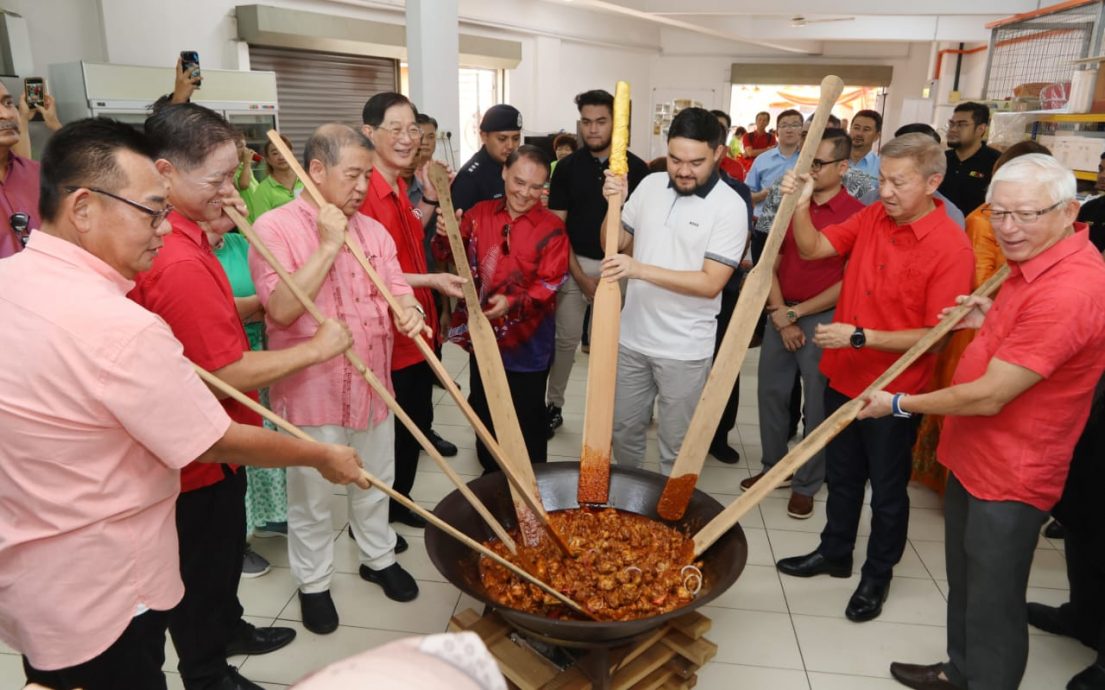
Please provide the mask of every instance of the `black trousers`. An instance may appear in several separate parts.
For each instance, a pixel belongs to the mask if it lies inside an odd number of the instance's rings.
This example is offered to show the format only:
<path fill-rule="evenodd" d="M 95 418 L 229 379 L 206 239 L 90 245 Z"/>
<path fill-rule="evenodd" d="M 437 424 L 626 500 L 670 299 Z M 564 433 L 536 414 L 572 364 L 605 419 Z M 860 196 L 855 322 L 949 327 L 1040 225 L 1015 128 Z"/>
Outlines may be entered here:
<path fill-rule="evenodd" d="M 893 567 L 899 562 L 906 546 L 910 504 L 907 489 L 912 467 L 912 448 L 915 439 L 918 419 L 887 418 L 856 420 L 827 445 L 826 453 L 826 479 L 829 489 L 826 507 L 827 523 L 822 533 L 819 551 L 827 558 L 838 561 L 850 558 L 853 553 L 867 482 L 872 486 L 872 525 L 866 560 L 862 569 L 862 577 L 882 583 L 891 580 Z M 826 418 L 849 401 L 848 397 L 833 389 L 830 382 L 825 394 Z"/>
<path fill-rule="evenodd" d="M 96 657 L 79 665 L 52 671 L 36 670 L 24 656 L 23 665 L 28 683 L 36 683 L 54 690 L 74 690 L 78 688 L 85 690 L 167 690 L 166 679 L 162 670 L 164 661 L 165 634 L 169 613 L 151 610 L 133 618 L 120 637 L 106 650 Z"/>
<path fill-rule="evenodd" d="M 549 369 L 536 372 L 525 372 L 507 371 L 506 375 L 515 410 L 531 462 L 542 463 L 547 461 L 547 423 L 545 402 L 545 393 Z M 495 436 L 495 431 L 475 356 L 470 354 L 469 375 L 470 392 L 468 400 L 477 415 Z M 477 438 L 476 445 L 477 457 L 485 473 L 498 471 L 498 466 L 484 444 Z"/>
<path fill-rule="evenodd" d="M 228 668 L 225 651 L 241 620 L 243 609 L 237 597 L 246 542 L 245 498 L 246 472 L 240 469 L 216 484 L 180 494 L 177 501 L 176 517 L 179 541 L 181 574 L 185 589 L 184 597 L 169 616 L 169 630 L 180 660 L 178 667 L 187 690 L 201 689 L 225 676 Z"/>
<path fill-rule="evenodd" d="M 1018 501 L 985 501 L 970 495 L 953 474 L 949 476 L 945 497 L 945 546 L 948 583 L 947 616 L 947 648 L 949 659 L 944 672 L 955 686 L 977 690 L 1017 690 L 1026 666 L 1029 641 L 1025 598 L 1030 570 L 1041 527 L 1047 516 L 1044 511 Z"/>
<path fill-rule="evenodd" d="M 740 378 L 738 374 L 721 417 L 713 439 L 714 444 L 727 444 L 727 438 L 730 431 L 734 428 L 738 411 L 740 395 Z M 714 361 L 717 362 L 717 354 L 726 331 L 729 326 L 739 295 L 739 289 L 735 290 L 723 290 L 721 294 L 721 306 L 717 317 L 717 331 L 715 340 Z"/>
<path fill-rule="evenodd" d="M 392 381 L 396 400 L 423 433 L 429 436 L 433 419 L 433 383 L 435 376 L 429 365 L 424 361 L 392 372 Z M 421 446 L 404 425 L 397 420 L 395 424 L 395 476 L 393 488 L 408 498 L 415 482 Z M 390 512 L 392 519 L 406 512 L 406 508 L 394 501 L 390 501 Z"/>

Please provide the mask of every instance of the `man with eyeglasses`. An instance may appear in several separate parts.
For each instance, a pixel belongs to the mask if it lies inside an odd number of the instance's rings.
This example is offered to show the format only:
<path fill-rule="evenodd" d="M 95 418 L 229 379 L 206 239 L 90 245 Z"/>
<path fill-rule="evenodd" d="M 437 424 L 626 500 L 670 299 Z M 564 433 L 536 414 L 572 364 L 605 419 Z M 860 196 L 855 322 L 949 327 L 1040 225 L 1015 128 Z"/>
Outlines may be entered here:
<path fill-rule="evenodd" d="M 0 259 L 17 253 L 24 247 L 30 231 L 41 226 L 38 214 L 39 190 L 39 163 L 27 157 L 17 155 L 14 150 L 20 142 L 21 136 L 20 128 L 21 116 L 12 94 L 0 82 L 0 218 Z"/>
<path fill-rule="evenodd" d="M 423 218 L 437 209 L 437 191 L 425 177 L 425 167 L 418 170 L 424 196 L 416 210 L 411 204 L 401 172 L 412 164 L 422 144 L 422 129 L 417 125 L 414 106 L 404 95 L 394 92 L 384 92 L 369 98 L 364 107 L 362 132 L 372 142 L 375 153 L 369 185 L 360 209 L 362 213 L 380 222 L 387 230 L 395 244 L 400 267 L 433 331 L 432 344 L 435 348 L 441 344 L 440 327 L 434 292 L 460 298 L 463 280 L 451 273 L 429 273 L 425 250 Z M 410 337 L 395 331 L 391 364 L 391 377 L 395 398 L 424 433 L 439 446 L 445 441 L 432 431 L 434 373 Z M 414 485 L 421 447 L 404 425 L 395 428 L 395 490 L 408 496 Z M 423 519 L 400 504 L 390 502 L 390 520 L 418 528 L 426 527 Z"/>
<path fill-rule="evenodd" d="M 513 106 L 505 104 L 491 106 L 484 114 L 479 127 L 482 148 L 463 165 L 453 181 L 451 188 L 453 202 L 458 210 L 465 211 L 480 201 L 501 198 L 504 194 L 502 170 L 509 155 L 521 145 L 522 114 Z"/>
<path fill-rule="evenodd" d="M 990 115 L 989 107 L 979 103 L 968 102 L 957 105 L 948 123 L 947 140 L 947 173 L 938 190 L 967 215 L 984 203 L 994 166 L 1001 153 L 984 143 L 987 132 Z"/>
<path fill-rule="evenodd" d="M 765 200 L 773 187 L 782 177 L 784 173 L 795 165 L 799 156 L 803 123 L 802 115 L 796 110 L 783 110 L 776 119 L 776 126 L 778 134 L 778 145 L 758 155 L 752 165 L 745 180 L 752 193 L 752 199 L 755 204 L 754 215 L 759 217 Z M 753 231 L 751 242 L 751 254 L 753 263 L 757 262 L 766 240 L 766 233 Z"/>
<path fill-rule="evenodd" d="M 174 207 L 167 219 L 172 228 L 150 270 L 139 275 L 130 297 L 163 319 L 183 345 L 186 357 L 257 400 L 257 390 L 343 352 L 352 342 L 346 327 L 326 320 L 310 338 L 284 350 L 251 351 L 226 274 L 210 246 L 205 230 L 224 233 L 234 226 L 223 213 L 224 206 L 232 203 L 243 216 L 246 209 L 234 189 L 233 177 L 239 163 L 235 142 L 236 130 L 217 113 L 192 103 L 165 106 L 145 122 L 145 130 L 157 152 L 156 166 L 169 185 L 169 203 Z M 181 574 L 186 595 L 170 616 L 169 627 L 180 660 L 178 667 L 186 690 L 258 688 L 225 662 L 228 655 L 269 653 L 290 643 L 296 635 L 293 628 L 256 627 L 244 621 L 237 591 L 245 549 L 246 522 L 244 501 L 247 475 L 228 460 L 223 463 L 194 463 L 183 469 L 176 514 L 180 545 Z M 223 405 L 232 419 L 244 424 L 261 425 L 261 418 L 242 404 L 225 397 Z"/>
<path fill-rule="evenodd" d="M 897 137 L 883 147 L 880 164 L 880 203 L 869 206 L 842 222 L 817 229 L 811 215 L 812 179 L 799 182 L 791 171 L 782 180 L 783 193 L 801 190 L 791 227 L 800 257 L 808 261 L 840 257 L 847 261 L 832 323 L 815 326 L 812 342 L 823 350 L 820 369 L 827 379 L 824 410 L 827 417 L 854 398 L 938 323 L 942 310 L 970 288 L 975 262 L 966 234 L 953 223 L 932 196 L 941 179 L 945 161 L 940 145 L 924 134 L 914 133 Z M 851 576 L 854 549 L 868 482 L 871 486 L 871 533 L 860 580 L 845 609 L 845 616 L 856 623 L 878 618 L 889 591 L 893 572 L 906 547 L 909 516 L 908 484 L 912 467 L 912 449 L 916 434 L 916 420 L 895 418 L 852 423 L 826 447 L 827 521 L 817 548 L 809 554 L 779 560 L 776 567 L 785 574 L 802 578 L 826 574 L 844 579 Z M 927 353 L 895 380 L 894 387 L 914 394 L 924 390 L 932 380 L 936 355 Z"/>
<path fill-rule="evenodd" d="M 788 452 L 787 442 L 790 435 L 793 381 L 796 374 L 800 375 L 805 394 L 804 418 L 807 429 L 815 429 L 825 419 L 824 398 L 827 381 L 819 368 L 822 351 L 813 340 L 817 326 L 831 323 L 843 276 L 844 261 L 839 255 L 809 262 L 800 258 L 792 229 L 788 227 L 775 267 L 775 273 L 767 304 L 769 319 L 761 347 L 758 374 L 758 398 L 763 470 L 741 482 L 742 491 L 750 489 Z M 865 207 L 842 187 L 842 177 L 848 166 L 851 142 L 846 132 L 839 129 L 826 129 L 810 168 L 813 187 L 809 208 L 810 218 L 815 228 L 821 229 L 846 220 Z M 813 515 L 814 497 L 825 481 L 825 458 L 823 450 L 799 469 L 789 484 L 791 492 L 786 514 L 795 519 L 807 519 Z"/>
<path fill-rule="evenodd" d="M 0 370 L 0 502 L 5 506 L 0 534 L 0 640 L 22 655 L 27 681 L 59 690 L 164 690 L 165 629 L 183 594 L 176 523 L 182 469 L 200 464 L 220 470 L 224 461 L 269 467 L 312 466 L 334 483 L 360 482 L 360 459 L 348 448 L 308 443 L 234 420 L 199 379 L 165 321 L 124 297 L 138 275 L 152 267 L 170 237 L 168 185 L 154 163 L 156 151 L 147 138 L 129 125 L 105 119 L 85 119 L 67 125 L 53 136 L 42 157 L 41 227 L 32 232 L 27 249 L 0 263 L 0 346 L 6 352 L 34 353 Z M 217 569 L 220 534 L 210 534 L 204 552 L 207 567 Z M 222 610 L 211 609 L 203 634 L 222 638 Z M 244 542 L 244 518 L 237 524 L 219 524 L 219 531 Z M 241 552 L 226 565 L 227 577 L 241 570 Z M 249 682 L 216 684 L 220 688 L 257 688 Z"/>
<path fill-rule="evenodd" d="M 995 299 L 962 296 L 956 301 L 973 307 L 959 327 L 980 329 L 960 360 L 950 387 L 926 394 L 904 392 L 898 381 L 870 397 L 861 418 L 938 414 L 946 415 L 936 457 L 950 470 L 945 503 L 945 549 L 949 587 L 947 613 L 947 662 L 929 665 L 891 664 L 892 676 L 912 688 L 1018 688 L 1025 669 L 1028 650 L 1026 588 L 1039 531 L 1063 490 L 1077 438 L 1088 416 L 1095 386 L 1105 370 L 1105 309 L 1105 267 L 1083 224 L 1077 222 L 1076 181 L 1072 173 L 1049 155 L 1030 154 L 1008 161 L 994 174 L 986 199 L 990 204 L 986 212 L 1012 271 Z"/>
<path fill-rule="evenodd" d="M 418 304 L 402 275 L 393 240 L 382 225 L 358 212 L 367 191 L 372 163 L 371 145 L 362 133 L 335 122 L 318 128 L 306 142 L 303 156 L 309 176 L 326 201 L 321 209 L 308 194 L 260 217 L 255 229 L 259 237 L 325 315 L 344 321 L 351 329 L 355 351 L 379 380 L 388 381 L 394 337 L 418 337 L 424 326 Z M 273 406 L 315 439 L 355 447 L 371 473 L 387 483 L 394 477 L 394 416 L 345 357 L 336 359 L 274 384 L 269 392 Z M 336 631 L 339 617 L 330 592 L 334 572 L 333 491 L 310 474 L 293 469 L 287 475 L 289 560 L 306 629 L 318 635 Z M 366 491 L 349 489 L 346 502 L 362 578 L 381 585 L 387 598 L 403 602 L 413 600 L 419 592 L 416 582 L 396 560 L 396 553 L 407 548 L 388 524 L 388 497 L 377 488 Z M 273 347 L 294 344 L 313 330 L 315 322 L 270 265 L 253 252 L 249 266 L 269 322 L 269 341 Z M 347 235 L 356 241 L 403 308 L 400 313 L 390 317 L 387 304 L 343 243 Z"/>
<path fill-rule="evenodd" d="M 568 277 L 569 243 L 563 221 L 540 203 L 549 174 L 549 160 L 536 146 L 524 145 L 512 152 L 502 173 L 506 192 L 502 199 L 481 201 L 461 215 L 460 229 L 467 248 L 468 259 L 481 305 L 458 304 L 449 333 L 449 339 L 466 350 L 472 350 L 468 326 L 468 309 L 480 308 L 492 324 L 499 346 L 513 403 L 531 463 L 546 463 L 548 435 L 544 397 L 554 349 L 557 293 Z M 470 356 L 470 404 L 488 428 L 494 430 L 484 388 L 474 352 Z M 452 257 L 443 219 L 439 222 L 432 249 L 442 262 Z M 476 439 L 477 457 L 486 474 L 499 469 L 483 443 Z"/>

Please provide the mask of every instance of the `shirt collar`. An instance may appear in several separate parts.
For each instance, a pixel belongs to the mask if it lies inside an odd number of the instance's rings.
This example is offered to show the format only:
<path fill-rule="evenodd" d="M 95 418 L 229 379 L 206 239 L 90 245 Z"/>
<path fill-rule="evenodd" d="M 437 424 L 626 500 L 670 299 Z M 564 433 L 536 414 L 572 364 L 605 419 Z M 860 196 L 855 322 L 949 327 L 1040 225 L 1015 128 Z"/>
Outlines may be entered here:
<path fill-rule="evenodd" d="M 210 249 L 210 245 L 203 229 L 195 222 L 179 213 L 179 211 L 174 210 L 169 214 L 168 219 L 174 231 L 178 232 L 199 247 Z"/>
<path fill-rule="evenodd" d="M 1034 257 L 1024 262 L 1010 262 L 1011 270 L 1022 274 L 1026 282 L 1030 283 L 1058 263 L 1069 256 L 1085 248 L 1089 243 L 1088 225 L 1081 222 L 1074 222 L 1074 234 L 1061 240 Z"/>
<path fill-rule="evenodd" d="M 841 187 L 835 195 L 821 204 L 819 204 L 811 199 L 811 204 L 819 208 L 826 208 L 831 212 L 835 212 L 838 210 L 838 206 L 842 203 L 847 192 L 842 184 Z"/>
<path fill-rule="evenodd" d="M 536 225 L 540 219 L 542 207 L 542 203 L 536 203 L 531 209 L 516 218 L 508 221 L 513 223 L 523 218 L 529 221 L 531 224 Z M 501 198 L 495 201 L 495 212 L 510 215 L 506 207 L 506 202 L 505 198 Z"/>
<path fill-rule="evenodd" d="M 882 206 L 882 211 L 888 222 L 898 229 L 910 229 L 915 235 L 918 240 L 922 239 L 938 225 L 943 220 L 950 220 L 944 208 L 944 203 L 940 200 L 933 197 L 933 202 L 934 206 L 933 210 L 911 223 L 900 225 L 886 213 L 885 206 Z"/>
<path fill-rule="evenodd" d="M 720 176 L 716 168 L 705 183 L 697 188 L 693 195 L 703 198 L 706 198 L 720 180 Z M 674 181 L 669 177 L 668 188 L 673 189 L 675 188 Z"/>
<path fill-rule="evenodd" d="M 134 288 L 135 282 L 125 277 L 112 267 L 98 257 L 75 244 L 59 237 L 39 230 L 35 230 L 31 232 L 26 250 L 41 253 L 82 269 L 86 269 L 103 278 L 117 289 L 120 295 L 125 295 Z"/>
<path fill-rule="evenodd" d="M 381 172 L 374 167 L 371 174 L 370 181 L 370 189 L 377 197 L 383 199 L 396 194 L 387 181 Z M 406 185 L 401 178 L 397 178 L 397 185 L 400 192 L 405 197 L 407 193 Z"/>

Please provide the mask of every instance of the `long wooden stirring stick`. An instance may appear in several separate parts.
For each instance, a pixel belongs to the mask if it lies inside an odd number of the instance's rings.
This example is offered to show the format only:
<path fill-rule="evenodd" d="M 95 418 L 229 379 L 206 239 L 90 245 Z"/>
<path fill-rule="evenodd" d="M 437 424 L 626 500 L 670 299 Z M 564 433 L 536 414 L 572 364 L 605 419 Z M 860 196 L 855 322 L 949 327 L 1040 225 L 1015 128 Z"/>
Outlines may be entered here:
<path fill-rule="evenodd" d="M 797 203 L 798 191 L 784 196 L 773 222 L 764 248 L 757 264 L 750 272 L 741 289 L 737 304 L 709 374 L 670 475 L 657 507 L 660 516 L 668 520 L 678 520 L 683 516 L 704 463 L 717 426 L 745 358 L 754 329 L 768 298 L 774 272 L 774 264 Z M 843 83 L 838 77 L 830 75 L 822 79 L 820 100 L 795 167 L 795 174 L 807 174 L 819 146 L 831 109 L 843 90 Z"/>
<path fill-rule="evenodd" d="M 921 356 L 946 336 L 973 307 L 961 304 L 951 311 L 858 396 L 841 407 L 828 417 L 758 481 L 694 535 L 695 556 L 699 556 L 738 522 L 747 513 L 825 446 L 854 420 L 866 404 L 866 397 L 890 384 Z M 973 296 L 988 297 L 996 291 L 1010 274 L 1007 264 L 974 291 Z"/>
<path fill-rule="evenodd" d="M 496 436 L 506 453 L 513 468 L 524 481 L 536 483 L 529 455 L 517 416 L 497 340 L 490 322 L 483 311 L 470 266 L 465 245 L 459 229 L 451 196 L 450 180 L 446 169 L 440 164 L 432 163 L 429 167 L 429 177 L 438 194 L 440 213 L 445 222 L 448 240 L 458 275 L 466 280 L 463 287 L 465 301 L 467 305 L 467 323 L 470 339 L 483 385 Z M 526 523 L 534 524 L 534 519 L 522 510 L 518 514 L 524 542 Z M 515 495 L 515 503 L 520 508 L 524 507 Z"/>
<path fill-rule="evenodd" d="M 580 504 L 604 504 L 608 501 L 612 445 L 612 435 L 621 311 L 621 290 L 617 281 L 600 279 L 594 294 L 587 386 L 577 495 Z M 616 86 L 609 170 L 615 175 L 624 175 L 628 173 L 627 155 L 629 116 L 629 83 L 620 80 Z M 616 256 L 621 233 L 621 207 L 623 200 L 620 194 L 609 199 L 604 223 L 605 231 L 605 258 Z"/>
<path fill-rule="evenodd" d="M 535 546 L 541 537 L 536 525 L 542 528 L 564 554 L 570 554 L 570 550 L 561 536 L 557 534 L 549 521 L 536 482 L 528 463 L 523 471 L 516 470 L 511 460 L 474 411 L 428 343 L 421 338 L 412 338 L 424 358 L 455 402 L 506 476 L 517 506 L 519 497 L 524 508 L 517 513 L 523 540 L 528 546 Z M 397 314 L 402 313 L 402 308 L 365 256 L 361 246 L 346 232 L 344 243 L 388 304 L 390 309 Z M 285 158 L 304 186 L 305 190 L 321 208 L 326 202 L 318 189 L 275 130 L 269 130 L 268 135 L 269 140 Z"/>
<path fill-rule="evenodd" d="M 403 409 L 386 387 L 365 364 L 351 347 L 343 353 L 352 366 L 357 370 L 395 416 L 407 429 L 465 498 L 512 553 L 516 553 L 518 547 L 507 531 L 468 487 L 464 481 L 441 455 L 433 444 Z M 234 208 L 227 206 L 225 211 L 258 254 L 269 264 L 311 317 L 321 324 L 326 317 L 256 234 L 248 222 Z"/>
<path fill-rule="evenodd" d="M 543 590 L 571 609 L 591 619 L 596 617 L 567 596 L 496 553 L 457 529 L 405 496 L 393 489 L 387 484 L 362 468 L 361 473 L 367 481 L 390 497 L 455 539 L 506 568 L 511 572 Z M 256 412 L 289 434 L 301 440 L 313 443 L 320 443 L 304 431 L 253 400 L 213 374 L 193 363 L 193 368 L 203 381 Z"/>

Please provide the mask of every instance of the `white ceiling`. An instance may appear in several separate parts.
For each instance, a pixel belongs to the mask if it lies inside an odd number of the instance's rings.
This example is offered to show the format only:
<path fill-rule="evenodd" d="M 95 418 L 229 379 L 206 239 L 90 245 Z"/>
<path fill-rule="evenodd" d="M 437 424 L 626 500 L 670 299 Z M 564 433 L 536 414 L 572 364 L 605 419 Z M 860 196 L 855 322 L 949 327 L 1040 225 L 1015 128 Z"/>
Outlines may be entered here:
<path fill-rule="evenodd" d="M 545 0 L 553 4 L 627 16 L 674 28 L 735 42 L 798 53 L 811 53 L 811 42 L 922 41 L 943 41 L 973 43 L 986 42 L 990 36 L 985 23 L 1017 13 L 1031 11 L 1050 3 L 1037 0 L 926 0 L 922 2 L 904 2 L 900 0 L 834 0 L 830 3 L 807 0 Z M 808 20 L 804 26 L 796 26 L 793 18 L 801 16 Z M 845 17 L 843 21 L 821 22 L 813 20 Z"/>

